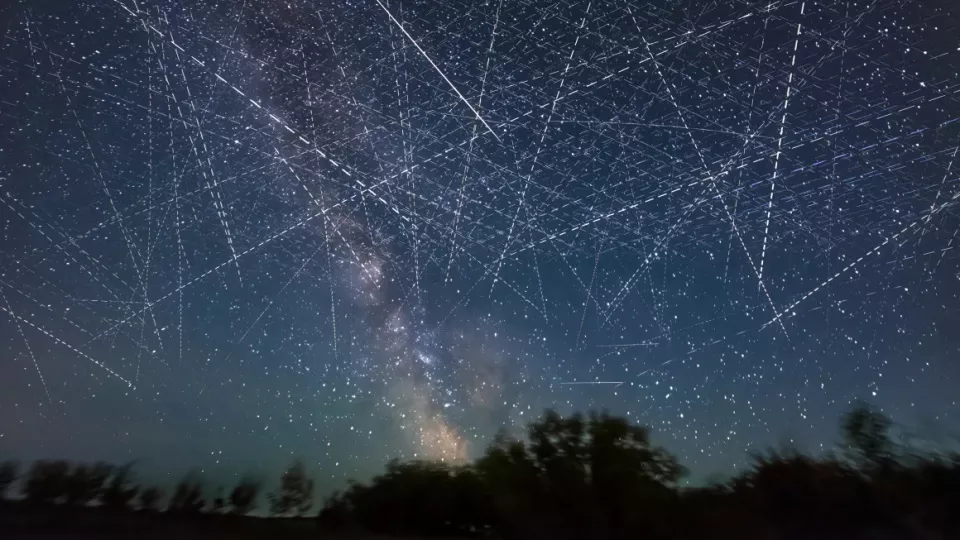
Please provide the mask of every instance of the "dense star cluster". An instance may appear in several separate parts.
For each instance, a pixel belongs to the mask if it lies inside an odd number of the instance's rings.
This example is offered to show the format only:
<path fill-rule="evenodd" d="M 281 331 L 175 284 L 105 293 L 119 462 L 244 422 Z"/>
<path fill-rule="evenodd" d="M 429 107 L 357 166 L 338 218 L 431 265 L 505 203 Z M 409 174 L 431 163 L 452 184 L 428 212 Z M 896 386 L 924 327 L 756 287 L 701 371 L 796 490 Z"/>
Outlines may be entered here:
<path fill-rule="evenodd" d="M 378 470 L 389 457 L 459 460 L 477 454 L 499 427 L 518 429 L 550 405 L 565 411 L 607 408 L 646 425 L 700 477 L 744 465 L 746 451 L 787 441 L 816 452 L 834 445 L 836 416 L 856 397 L 871 400 L 922 439 L 949 440 L 958 424 L 960 136 L 960 10 L 950 2 L 852 1 L 528 1 L 98 0 L 36 3 L 23 0 L 0 10 L 0 451 L 22 457 L 137 458 L 157 474 L 178 474 L 191 465 L 210 471 L 275 470 L 297 454 L 329 485 Z"/>

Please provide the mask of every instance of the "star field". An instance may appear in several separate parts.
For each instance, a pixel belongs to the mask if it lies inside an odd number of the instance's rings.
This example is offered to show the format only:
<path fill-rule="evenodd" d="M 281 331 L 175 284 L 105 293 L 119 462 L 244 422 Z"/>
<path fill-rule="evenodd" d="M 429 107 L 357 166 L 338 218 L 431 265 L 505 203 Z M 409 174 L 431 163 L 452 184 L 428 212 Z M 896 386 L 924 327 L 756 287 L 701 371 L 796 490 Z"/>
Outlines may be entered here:
<path fill-rule="evenodd" d="M 960 170 L 960 10 L 949 2 L 849 1 L 730 2 L 484 1 L 98 1 L 17 2 L 0 9 L 0 451 L 22 458 L 139 459 L 146 474 L 178 475 L 191 465 L 223 478 L 250 469 L 274 473 L 293 456 L 303 456 L 324 486 L 372 473 L 391 457 L 461 460 L 480 452 L 498 427 L 518 429 L 550 405 L 565 411 L 607 408 L 644 424 L 699 477 L 744 465 L 747 451 L 786 441 L 817 452 L 835 443 L 836 419 L 855 397 L 868 399 L 925 440 L 957 441 L 958 417 Z"/>

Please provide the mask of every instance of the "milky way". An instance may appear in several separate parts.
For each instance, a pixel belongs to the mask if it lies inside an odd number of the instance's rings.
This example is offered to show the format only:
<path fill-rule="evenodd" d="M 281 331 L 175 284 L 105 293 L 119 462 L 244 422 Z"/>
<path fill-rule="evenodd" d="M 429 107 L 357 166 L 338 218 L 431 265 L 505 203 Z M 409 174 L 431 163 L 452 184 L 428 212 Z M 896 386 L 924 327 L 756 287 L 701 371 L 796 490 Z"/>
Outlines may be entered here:
<path fill-rule="evenodd" d="M 500 426 L 516 431 L 550 405 L 564 411 L 606 408 L 644 424 L 699 477 L 742 468 L 749 450 L 786 442 L 816 452 L 834 445 L 836 418 L 855 398 L 869 399 L 923 440 L 957 441 L 960 328 L 959 233 L 960 10 L 950 2 L 844 1 L 751 2 L 283 1 L 100 0 L 81 2 L 16 2 L 1 9 L 0 74 L 0 454 L 140 461 L 144 475 L 178 475 L 191 466 L 224 479 L 249 469 L 271 473 L 301 455 L 326 487 L 368 475 L 392 457 L 461 461 L 477 454 Z"/>

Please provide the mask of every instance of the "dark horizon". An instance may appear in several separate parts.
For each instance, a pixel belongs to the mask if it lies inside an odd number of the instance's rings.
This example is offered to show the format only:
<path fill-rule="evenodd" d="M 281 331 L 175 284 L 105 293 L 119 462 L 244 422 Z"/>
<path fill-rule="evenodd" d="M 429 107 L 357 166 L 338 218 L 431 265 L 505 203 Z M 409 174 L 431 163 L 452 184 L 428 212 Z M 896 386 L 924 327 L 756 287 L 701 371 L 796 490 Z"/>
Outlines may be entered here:
<path fill-rule="evenodd" d="M 202 482 L 206 490 L 205 494 L 212 497 L 215 490 L 227 490 L 246 481 L 255 481 L 261 486 L 260 495 L 265 496 L 275 478 L 258 469 L 234 470 L 230 478 L 222 481 L 210 480 L 203 469 L 188 464 L 180 473 L 169 473 L 166 478 L 159 479 L 139 460 L 134 459 L 123 463 L 112 463 L 107 459 L 73 460 L 58 456 L 40 457 L 24 461 L 15 456 L 0 454 L 0 465 L 13 464 L 22 469 L 16 480 L 8 486 L 6 498 L 16 500 L 24 498 L 23 483 L 27 477 L 27 463 L 66 462 L 72 466 L 102 464 L 117 468 L 130 468 L 132 482 L 139 485 L 159 488 L 169 495 L 176 486 L 186 478 L 193 478 Z M 774 446 L 752 449 L 746 457 L 750 465 L 745 470 L 728 474 L 714 473 L 705 478 L 691 478 L 691 470 L 684 465 L 684 472 L 677 480 L 678 489 L 699 489 L 728 484 L 740 475 L 747 474 L 757 466 L 756 457 L 773 453 L 794 454 L 808 456 L 812 459 L 830 459 L 850 453 L 850 441 L 844 438 L 841 423 L 834 445 L 813 452 L 784 440 Z M 340 492 L 354 482 L 365 483 L 383 472 L 383 466 L 393 462 L 428 462 L 432 461 L 452 467 L 469 467 L 496 445 L 497 437 L 504 434 L 522 439 L 527 436 L 532 425 L 543 422 L 544 414 L 552 413 L 553 409 L 547 409 L 517 433 L 503 428 L 485 444 L 478 455 L 469 459 L 453 461 L 422 459 L 405 460 L 398 456 L 391 457 L 369 477 L 352 477 L 339 484 L 314 481 L 323 477 L 323 471 L 309 468 L 310 456 L 297 455 L 287 462 L 281 472 L 286 471 L 291 462 L 304 464 L 307 477 L 315 482 L 311 492 L 319 502 L 334 493 Z M 884 430 L 892 450 L 903 459 L 949 459 L 953 456 L 960 456 L 960 442 L 942 439 L 938 441 L 908 436 L 916 429 L 891 422 Z M 867 402 L 858 400 L 852 406 L 853 410 L 879 411 Z M 656 433 L 649 432 L 651 443 L 658 444 Z M 587 416 L 599 413 L 608 415 L 608 411 L 587 411 Z M 663 449 L 674 455 L 670 448 Z"/>
<path fill-rule="evenodd" d="M 326 497 L 317 498 L 313 474 L 300 459 L 294 460 L 275 483 L 247 475 L 234 486 L 210 488 L 197 473 L 188 473 L 170 493 L 138 482 L 130 467 L 37 460 L 21 475 L 15 463 L 0 460 L 0 530 L 16 535 L 44 532 L 49 535 L 110 534 L 203 537 L 273 537 L 277 534 L 345 538 L 374 534 L 422 538 L 635 538 L 679 539 L 710 535 L 715 538 L 952 538 L 960 533 L 960 516 L 951 510 L 960 500 L 960 452 L 916 447 L 893 440 L 891 419 L 864 403 L 858 403 L 838 420 L 841 444 L 821 457 L 810 456 L 791 448 L 770 449 L 751 455 L 751 467 L 737 476 L 701 487 L 683 487 L 680 480 L 690 472 L 669 451 L 650 441 L 648 428 L 604 412 L 563 416 L 550 409 L 528 426 L 527 436 L 518 439 L 501 430 L 478 459 L 458 464 L 425 460 L 390 460 L 381 473 L 368 481 L 354 482 Z M 254 524 L 249 517 L 279 517 Z M 15 487 L 23 497 L 9 497 Z"/>

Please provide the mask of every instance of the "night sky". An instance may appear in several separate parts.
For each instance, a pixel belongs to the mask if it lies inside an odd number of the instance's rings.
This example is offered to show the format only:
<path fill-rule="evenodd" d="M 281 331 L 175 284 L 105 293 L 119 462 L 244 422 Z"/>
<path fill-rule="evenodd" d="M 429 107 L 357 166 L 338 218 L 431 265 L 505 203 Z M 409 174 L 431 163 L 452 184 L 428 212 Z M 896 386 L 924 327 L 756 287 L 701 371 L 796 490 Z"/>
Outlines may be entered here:
<path fill-rule="evenodd" d="M 517 431 L 551 405 L 564 412 L 605 408 L 645 425 L 692 470 L 690 482 L 743 469 L 751 451 L 788 442 L 813 453 L 835 447 L 838 417 L 857 397 L 869 400 L 904 426 L 902 435 L 941 445 L 960 440 L 960 47 L 960 7 L 949 1 L 617 1 L 153 0 L 23 1 L 0 6 L 0 457 L 135 461 L 140 478 L 176 479 L 193 466 L 218 483 L 250 471 L 274 477 L 295 455 L 303 457 L 324 492 L 378 471 L 392 457 L 461 461 L 477 455 L 501 425 Z"/>

